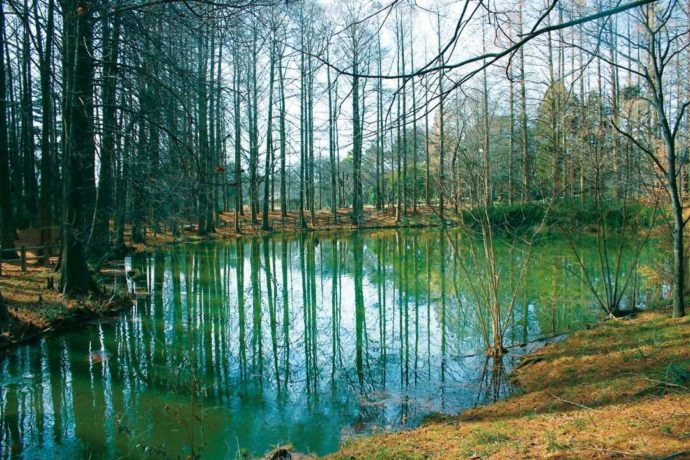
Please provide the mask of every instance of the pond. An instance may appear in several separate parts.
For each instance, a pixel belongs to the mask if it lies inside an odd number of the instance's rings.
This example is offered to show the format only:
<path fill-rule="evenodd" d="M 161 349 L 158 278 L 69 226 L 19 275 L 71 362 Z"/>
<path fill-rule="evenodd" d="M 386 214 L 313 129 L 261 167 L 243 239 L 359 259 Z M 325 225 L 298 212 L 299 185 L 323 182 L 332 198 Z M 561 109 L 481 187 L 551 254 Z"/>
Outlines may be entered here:
<path fill-rule="evenodd" d="M 539 345 L 539 340 L 583 327 L 602 318 L 584 279 L 600 280 L 595 269 L 589 274 L 576 261 L 569 243 L 557 237 L 535 243 L 523 282 L 518 283 L 526 249 L 498 242 L 496 253 L 505 297 L 516 289 L 514 304 L 504 300 L 505 345 L 510 349 L 501 362 L 486 362 L 481 316 L 471 291 L 483 274 L 468 263 L 459 268 L 451 243 L 466 257 L 466 242 L 458 231 L 446 238 L 440 229 L 428 229 L 283 236 L 181 245 L 149 255 L 135 255 L 125 261 L 132 288 L 139 293 L 136 307 L 120 316 L 8 351 L 0 362 L 0 448 L 3 458 L 54 458 L 183 457 L 198 453 L 209 459 L 259 456 L 278 444 L 291 442 L 298 451 L 322 454 L 335 451 L 343 438 L 361 433 L 412 427 L 433 413 L 452 413 L 508 394 L 511 389 L 505 377 L 522 353 Z M 658 293 L 636 274 L 629 284 L 624 303 L 640 305 Z M 584 264 L 598 260 L 592 239 L 582 238 L 576 243 Z M 623 261 L 635 260 L 634 249 L 625 249 Z M 651 251 L 643 251 L 640 261 L 649 260 Z"/>

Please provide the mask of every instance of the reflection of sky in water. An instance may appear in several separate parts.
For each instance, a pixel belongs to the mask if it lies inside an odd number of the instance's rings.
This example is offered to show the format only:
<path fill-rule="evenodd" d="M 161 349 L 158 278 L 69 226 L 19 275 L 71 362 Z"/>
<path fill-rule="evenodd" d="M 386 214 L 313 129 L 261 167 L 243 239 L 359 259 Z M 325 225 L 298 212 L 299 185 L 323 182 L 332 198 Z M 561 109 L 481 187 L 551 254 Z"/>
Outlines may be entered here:
<path fill-rule="evenodd" d="M 127 258 L 126 269 L 136 271 L 136 290 L 150 294 L 120 319 L 85 328 L 10 351 L 0 364 L 0 408 L 2 457 L 78 457 L 88 454 L 104 457 L 188 454 L 191 444 L 211 458 L 233 456 L 239 447 L 258 454 L 289 440 L 300 450 L 323 453 L 335 450 L 342 436 L 414 425 L 433 412 L 453 412 L 506 393 L 505 374 L 528 347 L 514 347 L 503 362 L 505 369 L 486 364 L 478 320 L 467 282 L 451 261 L 447 244 L 442 254 L 437 231 L 418 231 L 401 234 L 382 232 L 373 237 L 318 239 L 312 235 L 297 240 L 251 240 L 176 247 L 165 253 Z M 587 291 L 563 257 L 568 247 L 546 245 L 539 253 L 561 255 L 535 258 L 512 312 L 504 311 L 507 344 L 516 344 L 578 327 L 597 318 Z M 511 253 L 499 252 L 506 275 L 517 262 Z"/>

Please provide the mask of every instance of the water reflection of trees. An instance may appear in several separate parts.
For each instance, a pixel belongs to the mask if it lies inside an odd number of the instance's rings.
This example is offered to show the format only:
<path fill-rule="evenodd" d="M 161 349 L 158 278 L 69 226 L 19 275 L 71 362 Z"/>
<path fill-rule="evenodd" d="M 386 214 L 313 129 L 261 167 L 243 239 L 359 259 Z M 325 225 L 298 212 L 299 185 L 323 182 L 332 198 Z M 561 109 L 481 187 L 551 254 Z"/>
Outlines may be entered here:
<path fill-rule="evenodd" d="M 514 363 L 511 352 L 502 362 L 486 361 L 484 356 L 470 356 L 483 347 L 477 315 L 464 294 L 468 286 L 451 258 L 441 232 L 402 232 L 318 239 L 314 234 L 176 247 L 168 252 L 133 256 L 131 266 L 142 275 L 137 290 L 149 293 L 124 320 L 45 340 L 40 345 L 19 348 L 0 363 L 1 444 L 17 446 L 67 446 L 81 453 L 127 453 L 139 442 L 174 453 L 189 452 L 190 436 L 202 436 L 197 431 L 171 438 L 181 427 L 168 408 L 179 407 L 182 414 L 198 414 L 190 397 L 199 396 L 205 434 L 223 433 L 204 447 L 210 455 L 227 453 L 228 445 L 265 446 L 267 435 L 310 444 L 310 450 L 330 449 L 345 425 L 354 430 L 414 423 L 430 412 L 451 411 L 504 395 L 510 389 L 504 376 Z M 596 312 L 582 299 L 586 290 L 568 269 L 567 248 L 552 243 L 539 245 L 521 296 L 508 317 L 507 342 L 515 344 L 574 327 L 595 318 Z M 511 260 L 520 253 L 499 245 L 506 284 L 511 282 Z M 320 437 L 303 433 L 302 426 L 320 427 Z"/>
<path fill-rule="evenodd" d="M 477 404 L 482 404 L 488 402 L 493 402 L 511 393 L 511 385 L 509 381 L 503 355 L 497 356 L 486 356 L 479 381 L 479 385 L 477 395 Z"/>

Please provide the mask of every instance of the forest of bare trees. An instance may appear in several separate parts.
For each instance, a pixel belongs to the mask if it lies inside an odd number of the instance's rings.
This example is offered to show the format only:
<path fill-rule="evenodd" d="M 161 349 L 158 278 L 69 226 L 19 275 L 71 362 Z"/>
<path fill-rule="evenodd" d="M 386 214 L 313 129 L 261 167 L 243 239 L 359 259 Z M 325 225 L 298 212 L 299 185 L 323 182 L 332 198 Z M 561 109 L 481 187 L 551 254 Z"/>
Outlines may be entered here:
<path fill-rule="evenodd" d="M 633 199 L 643 202 L 665 197 L 673 240 L 675 314 L 683 315 L 685 199 L 690 188 L 687 171 L 690 62 L 688 5 L 677 1 L 632 1 L 406 2 L 341 1 L 327 8 L 320 1 L 144 1 L 10 0 L 2 2 L 0 88 L 0 188 L 3 248 L 13 248 L 17 229 L 39 228 L 43 243 L 60 229 L 62 291 L 84 294 L 93 287 L 89 267 L 156 232 L 178 232 L 191 225 L 200 236 L 215 232 L 222 213 L 234 213 L 234 230 L 243 232 L 241 215 L 248 214 L 251 224 L 270 231 L 295 212 L 301 228 L 315 227 L 317 212 L 349 208 L 351 224 L 362 224 L 366 208 L 391 214 L 401 223 L 424 207 L 432 209 L 441 224 L 468 208 L 539 203 L 556 200 Z"/>
<path fill-rule="evenodd" d="M 327 458 L 685 458 L 689 455 L 690 323 L 685 304 L 690 291 L 690 252 L 687 241 L 690 209 L 690 0 L 0 0 L 0 459 L 39 458 Z"/>

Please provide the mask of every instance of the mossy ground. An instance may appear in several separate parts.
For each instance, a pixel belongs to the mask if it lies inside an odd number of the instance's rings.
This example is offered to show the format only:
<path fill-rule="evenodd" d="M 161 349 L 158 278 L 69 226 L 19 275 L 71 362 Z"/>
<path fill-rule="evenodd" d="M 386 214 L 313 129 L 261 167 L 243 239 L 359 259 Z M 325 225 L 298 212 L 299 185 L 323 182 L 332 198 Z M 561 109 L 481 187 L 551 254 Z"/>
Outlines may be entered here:
<path fill-rule="evenodd" d="M 348 459 L 569 458 L 690 458 L 690 317 L 672 319 L 667 309 L 642 312 L 632 319 L 608 321 L 593 329 L 576 332 L 562 342 L 552 344 L 528 356 L 511 375 L 523 392 L 502 401 L 468 410 L 457 416 L 437 419 L 413 430 L 351 439 L 346 441 L 340 451 L 328 457 L 332 459 Z"/>

